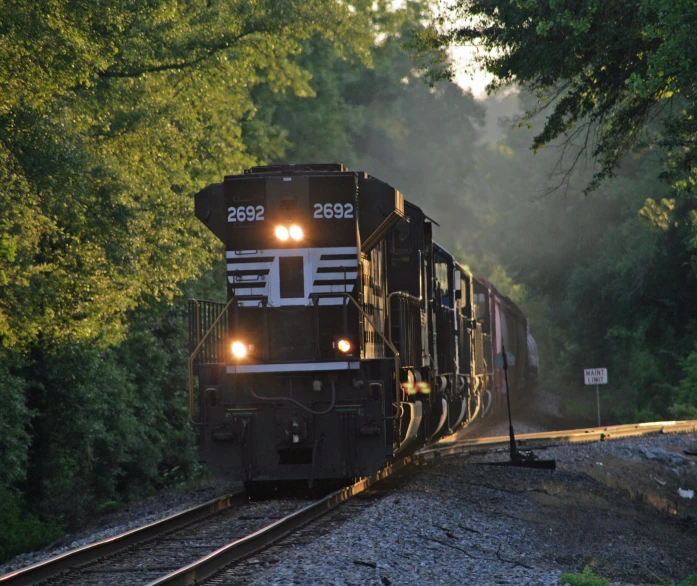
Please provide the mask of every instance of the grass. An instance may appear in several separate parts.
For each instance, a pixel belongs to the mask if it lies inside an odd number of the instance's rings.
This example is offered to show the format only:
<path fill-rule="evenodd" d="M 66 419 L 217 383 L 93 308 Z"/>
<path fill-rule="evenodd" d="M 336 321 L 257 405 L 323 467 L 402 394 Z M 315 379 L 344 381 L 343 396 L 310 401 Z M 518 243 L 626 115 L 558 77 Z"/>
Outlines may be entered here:
<path fill-rule="evenodd" d="M 595 387 L 588 386 L 581 389 L 577 388 L 563 394 L 561 402 L 561 411 L 562 415 L 582 425 L 597 426 L 597 408 Z M 615 389 L 611 390 L 600 388 L 600 398 L 601 426 L 614 425 L 636 421 L 635 403 L 633 398 L 622 394 Z"/>
<path fill-rule="evenodd" d="M 610 582 L 608 580 L 597 575 L 587 566 L 586 566 L 581 574 L 575 574 L 567 573 L 562 575 L 559 579 L 559 584 L 563 585 L 567 584 L 571 586 L 610 586 Z"/>
<path fill-rule="evenodd" d="M 697 574 L 693 574 L 689 576 L 686 579 L 676 586 L 697 586 Z"/>
<path fill-rule="evenodd" d="M 564 573 L 559 579 L 559 585 L 580 586 L 610 586 L 609 580 L 598 575 L 593 572 L 590 567 L 586 566 L 581 574 Z M 678 584 L 671 582 L 661 580 L 662 586 L 697 586 L 697 574 L 692 574 Z"/>

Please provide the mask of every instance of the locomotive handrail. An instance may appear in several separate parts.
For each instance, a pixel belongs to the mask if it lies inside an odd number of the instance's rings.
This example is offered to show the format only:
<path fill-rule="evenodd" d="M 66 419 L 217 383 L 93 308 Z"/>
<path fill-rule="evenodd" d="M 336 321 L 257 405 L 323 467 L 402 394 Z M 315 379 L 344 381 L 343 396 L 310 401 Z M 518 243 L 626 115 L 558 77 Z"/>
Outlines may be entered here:
<path fill-rule="evenodd" d="M 406 299 L 421 303 L 422 301 L 422 297 L 417 297 L 403 291 L 398 291 L 388 294 L 388 302 L 390 298 L 394 296 L 398 296 L 406 298 Z"/>
<path fill-rule="evenodd" d="M 194 392 L 194 382 L 193 367 L 194 361 L 201 348 L 210 335 L 214 330 L 218 323 L 231 305 L 236 299 L 236 297 L 232 297 L 225 306 L 206 333 L 200 341 L 190 356 L 188 362 L 188 380 L 189 402 L 190 415 L 189 416 L 190 422 L 195 426 L 201 425 L 200 422 L 195 421 L 194 414 L 195 407 Z"/>
<path fill-rule="evenodd" d="M 201 341 L 201 336 L 205 333 L 212 322 L 218 315 L 221 309 L 225 307 L 225 302 L 220 302 L 190 298 L 188 301 L 189 327 L 189 339 L 188 352 L 191 353 Z M 214 335 L 206 341 L 197 356 L 196 363 L 215 361 L 215 357 L 219 355 L 219 348 L 220 340 Z"/>
<path fill-rule="evenodd" d="M 387 301 L 388 334 L 390 340 L 393 344 L 392 335 L 393 324 L 392 321 L 392 306 L 391 302 L 393 297 L 417 304 L 418 304 L 420 313 L 424 310 L 424 300 L 422 296 L 417 297 L 401 290 L 388 294 Z M 430 359 L 430 355 L 428 351 L 427 344 L 424 344 L 422 332 L 420 332 L 418 337 L 421 337 L 421 358 L 422 362 L 424 355 Z"/>
<path fill-rule="evenodd" d="M 309 297 L 316 298 L 343 297 L 349 300 L 358 310 L 382 339 L 394 354 L 395 368 L 395 381 L 396 383 L 395 390 L 396 401 L 399 406 L 401 400 L 399 383 L 400 365 L 400 356 L 399 352 L 392 342 L 378 329 L 370 317 L 350 294 L 343 292 L 327 292 L 325 293 L 311 293 Z"/>
<path fill-rule="evenodd" d="M 410 301 L 416 302 L 420 304 L 422 303 L 422 297 L 417 297 L 405 292 L 401 291 L 396 291 L 388 294 L 387 306 L 388 324 L 388 331 L 390 342 L 392 341 L 392 317 L 391 304 L 390 304 L 392 296 L 398 296 L 407 300 Z"/>
<path fill-rule="evenodd" d="M 195 310 L 196 343 L 200 343 L 200 304 L 199 300 L 195 299 L 188 300 L 195 305 L 196 312 Z"/>

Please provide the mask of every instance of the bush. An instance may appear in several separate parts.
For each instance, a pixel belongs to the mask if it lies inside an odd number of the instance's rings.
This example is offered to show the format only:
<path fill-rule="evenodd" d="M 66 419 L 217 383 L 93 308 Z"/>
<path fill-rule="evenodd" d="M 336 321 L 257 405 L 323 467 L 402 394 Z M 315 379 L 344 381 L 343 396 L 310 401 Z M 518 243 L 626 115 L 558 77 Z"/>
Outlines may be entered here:
<path fill-rule="evenodd" d="M 132 318 L 127 339 L 116 347 L 106 349 L 82 344 L 63 345 L 48 351 L 35 349 L 28 394 L 33 412 L 33 432 L 27 493 L 28 502 L 41 519 L 52 520 L 66 526 L 79 525 L 86 515 L 107 508 L 112 509 L 139 496 L 187 479 L 197 467 L 194 439 L 187 417 L 185 333 L 182 309 L 175 307 L 150 310 Z"/>
<path fill-rule="evenodd" d="M 187 362 L 188 354 L 186 350 L 187 336 L 185 315 L 186 303 L 180 303 L 170 308 L 161 308 L 159 314 L 153 312 L 136 317 L 131 326 L 128 339 L 115 350 L 117 360 L 127 373 L 129 381 L 138 391 L 133 397 L 133 408 L 138 414 L 140 433 L 139 448 L 128 468 L 128 479 L 132 490 L 169 486 L 188 479 L 197 469 L 197 456 L 193 432 L 188 419 Z"/>
<path fill-rule="evenodd" d="M 24 380 L 17 376 L 11 374 L 11 362 L 16 368 L 18 359 L 7 355 L 0 358 L 0 421 L 0 486 L 15 486 L 25 479 L 28 455 L 29 437 L 28 429 L 30 413 L 26 405 L 26 385 Z"/>
<path fill-rule="evenodd" d="M 63 535 L 59 528 L 53 524 L 44 524 L 31 514 L 22 514 L 15 494 L 4 486 L 0 486 L 0 564 L 23 552 L 38 549 L 54 541 Z"/>
<path fill-rule="evenodd" d="M 129 384 L 126 373 L 114 360 L 110 352 L 96 349 L 80 344 L 70 344 L 48 351 L 35 350 L 28 395 L 34 414 L 32 420 L 33 432 L 27 492 L 29 504 L 43 518 L 72 526 L 77 524 L 102 501 L 118 498 L 117 487 L 124 475 L 123 465 L 131 459 L 130 452 L 135 451 L 139 430 L 138 422 L 131 404 L 135 389 Z"/>
<path fill-rule="evenodd" d="M 682 367 L 683 373 L 683 377 L 679 384 L 676 397 L 671 406 L 670 411 L 676 419 L 697 419 L 697 348 L 684 361 Z"/>

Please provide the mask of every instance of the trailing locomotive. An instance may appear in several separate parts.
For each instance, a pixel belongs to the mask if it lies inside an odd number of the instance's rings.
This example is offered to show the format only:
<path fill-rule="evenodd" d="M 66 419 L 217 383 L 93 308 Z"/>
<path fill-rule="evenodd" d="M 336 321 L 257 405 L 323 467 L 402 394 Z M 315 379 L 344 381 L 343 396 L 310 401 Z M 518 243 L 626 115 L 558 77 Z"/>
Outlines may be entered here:
<path fill-rule="evenodd" d="M 190 301 L 189 403 L 203 458 L 216 473 L 244 480 L 248 487 L 257 488 L 270 481 L 342 481 L 373 474 L 399 455 L 446 434 L 497 408 L 504 394 L 502 373 L 494 372 L 493 357 L 503 346 L 517 358 L 508 375 L 512 392 L 518 393 L 533 383 L 536 375 L 536 350 L 523 313 L 485 281 L 476 278 L 433 239 L 433 221 L 391 186 L 365 173 L 349 171 L 338 163 L 255 167 L 202 190 L 195 197 L 196 216 L 224 243 L 227 265 L 228 303 Z"/>

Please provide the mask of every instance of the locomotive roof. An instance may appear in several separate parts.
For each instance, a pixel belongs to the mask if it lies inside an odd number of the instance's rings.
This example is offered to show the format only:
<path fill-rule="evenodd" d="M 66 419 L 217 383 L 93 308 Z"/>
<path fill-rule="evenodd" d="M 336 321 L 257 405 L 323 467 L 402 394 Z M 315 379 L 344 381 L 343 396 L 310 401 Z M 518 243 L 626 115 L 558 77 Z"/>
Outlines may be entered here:
<path fill-rule="evenodd" d="M 341 163 L 301 163 L 297 164 L 281 164 L 258 166 L 253 167 L 244 171 L 244 175 L 255 174 L 296 174 L 319 173 L 341 173 L 350 171 Z"/>

